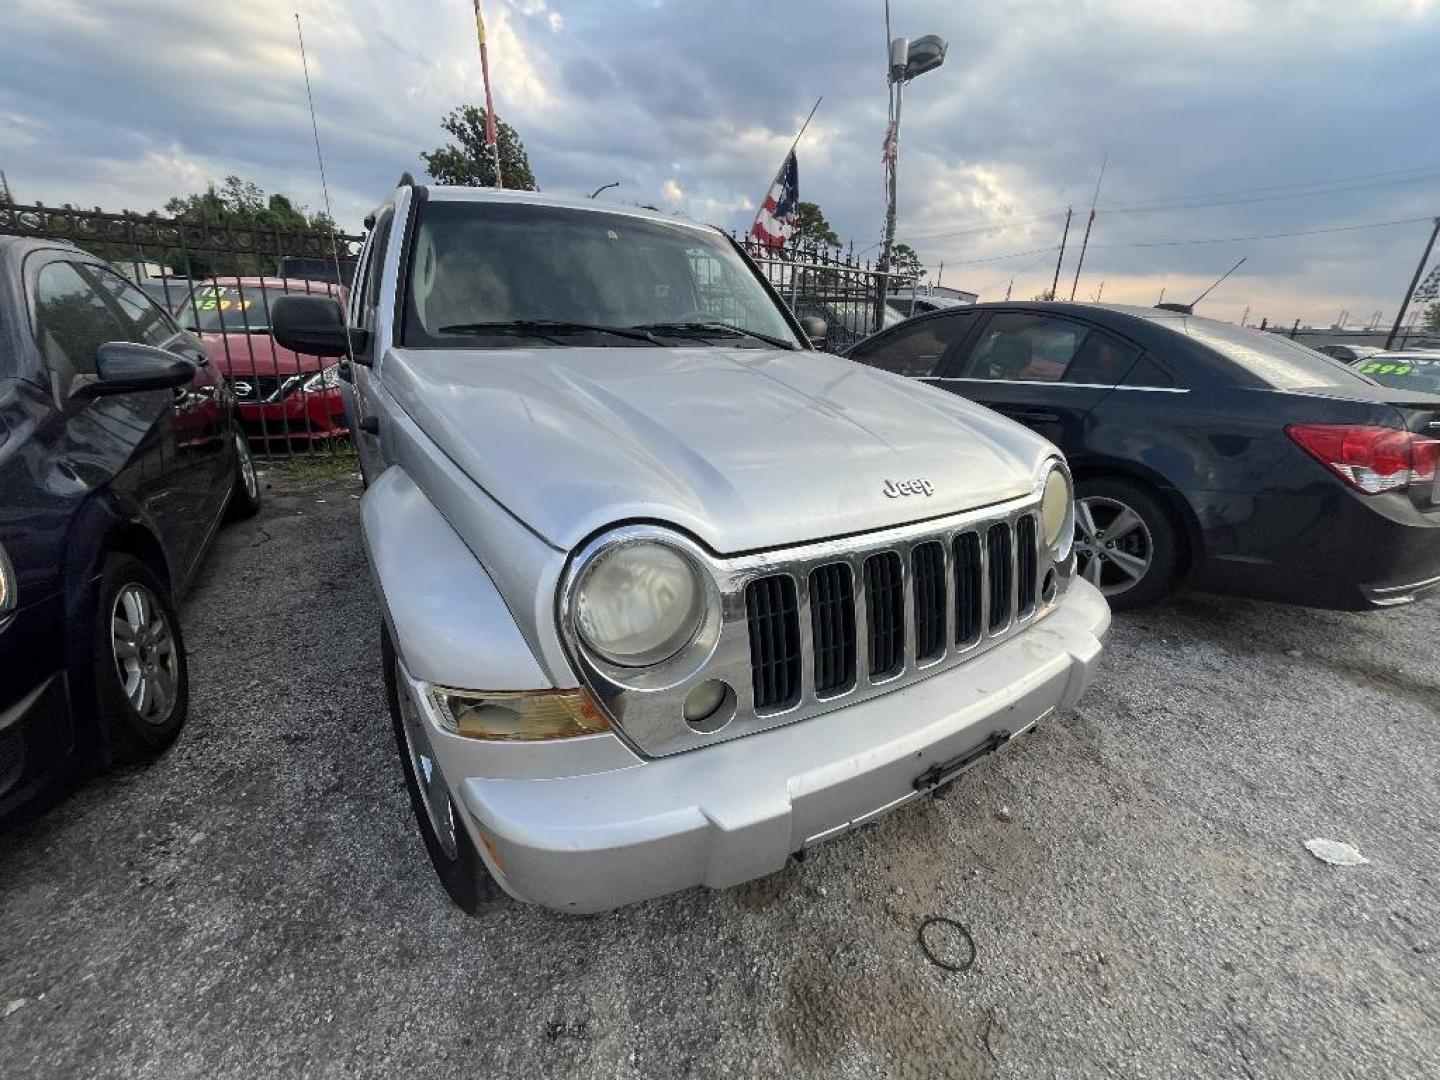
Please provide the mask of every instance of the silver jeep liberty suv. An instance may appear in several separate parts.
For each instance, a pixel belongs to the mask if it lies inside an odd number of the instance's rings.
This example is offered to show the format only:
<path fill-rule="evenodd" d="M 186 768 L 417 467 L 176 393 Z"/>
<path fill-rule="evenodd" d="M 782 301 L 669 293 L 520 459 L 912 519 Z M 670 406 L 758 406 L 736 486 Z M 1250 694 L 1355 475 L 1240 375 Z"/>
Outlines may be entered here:
<path fill-rule="evenodd" d="M 951 395 L 811 349 L 806 332 L 732 241 L 720 231 L 644 210 L 516 192 L 403 185 L 374 215 L 346 312 L 326 296 L 278 300 L 272 320 L 281 345 L 337 358 L 365 475 L 363 536 L 382 606 L 385 673 L 401 756 L 423 838 L 448 894 L 472 914 L 508 895 L 569 912 L 596 912 L 696 885 L 726 887 L 781 869 L 791 855 L 925 794 L 1080 696 L 1095 669 L 1110 612 L 1099 592 L 1074 576 L 1072 488 L 1057 448 L 1010 421 Z"/>

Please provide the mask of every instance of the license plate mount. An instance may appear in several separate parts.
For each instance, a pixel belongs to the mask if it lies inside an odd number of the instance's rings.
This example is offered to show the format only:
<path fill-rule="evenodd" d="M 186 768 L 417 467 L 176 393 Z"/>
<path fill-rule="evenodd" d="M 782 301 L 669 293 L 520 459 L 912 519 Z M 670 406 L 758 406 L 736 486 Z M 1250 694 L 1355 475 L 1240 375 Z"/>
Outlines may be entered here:
<path fill-rule="evenodd" d="M 981 744 L 968 752 L 950 760 L 934 764 L 916 777 L 912 786 L 918 792 L 932 791 L 943 786 L 981 759 L 993 753 L 1011 740 L 1013 736 L 1010 731 L 1002 729 L 991 733 Z"/>

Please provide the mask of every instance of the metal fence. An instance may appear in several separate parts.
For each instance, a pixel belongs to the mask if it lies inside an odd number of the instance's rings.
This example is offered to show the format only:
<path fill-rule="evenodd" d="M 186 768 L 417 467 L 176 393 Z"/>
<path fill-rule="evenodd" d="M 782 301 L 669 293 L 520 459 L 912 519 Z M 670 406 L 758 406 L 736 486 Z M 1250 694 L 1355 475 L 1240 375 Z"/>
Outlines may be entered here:
<path fill-rule="evenodd" d="M 888 294 L 898 288 L 908 288 L 914 283 L 906 276 L 885 273 L 868 262 L 860 262 L 825 248 L 804 246 L 767 247 L 747 237 L 742 246 L 798 317 L 815 316 L 827 321 L 826 350 L 840 352 L 870 334 L 903 318 L 902 313 L 885 302 Z"/>
<path fill-rule="evenodd" d="M 0 232 L 69 242 L 107 261 L 204 340 L 210 359 L 230 383 L 240 401 L 240 417 L 256 453 L 272 456 L 321 455 L 347 449 L 349 438 L 333 359 L 296 355 L 276 348 L 268 332 L 270 299 L 287 292 L 324 292 L 339 296 L 348 288 L 362 236 L 318 230 L 285 228 L 263 221 L 214 221 L 28 205 L 0 205 Z"/>

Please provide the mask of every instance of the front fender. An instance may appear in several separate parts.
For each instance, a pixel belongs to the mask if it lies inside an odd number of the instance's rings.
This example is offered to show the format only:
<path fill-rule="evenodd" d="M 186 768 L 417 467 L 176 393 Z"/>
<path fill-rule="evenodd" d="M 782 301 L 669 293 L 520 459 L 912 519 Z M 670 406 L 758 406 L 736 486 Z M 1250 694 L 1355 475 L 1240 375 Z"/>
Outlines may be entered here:
<path fill-rule="evenodd" d="M 550 689 L 554 684 L 542 671 L 490 576 L 436 508 L 401 467 L 388 468 L 368 489 L 362 499 L 362 527 L 366 552 L 393 640 L 410 674 L 423 681 L 463 689 L 510 691 Z"/>

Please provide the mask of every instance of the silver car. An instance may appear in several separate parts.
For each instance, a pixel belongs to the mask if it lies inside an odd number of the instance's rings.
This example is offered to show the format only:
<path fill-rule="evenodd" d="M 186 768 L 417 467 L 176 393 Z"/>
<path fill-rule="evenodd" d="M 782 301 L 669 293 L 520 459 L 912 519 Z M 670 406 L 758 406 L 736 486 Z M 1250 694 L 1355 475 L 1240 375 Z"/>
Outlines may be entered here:
<path fill-rule="evenodd" d="M 364 541 L 384 613 L 383 656 L 397 738 L 421 833 L 450 897 L 474 914 L 508 895 L 568 912 L 595 912 L 698 885 L 726 887 L 782 869 L 790 856 L 933 791 L 1079 697 L 1094 672 L 1110 617 L 1104 598 L 1074 573 L 1072 493 L 1067 467 L 1056 448 L 1013 422 L 951 395 L 812 350 L 807 333 L 724 233 L 659 214 L 524 192 L 402 186 L 375 214 L 346 313 L 325 296 L 284 297 L 271 311 L 276 339 L 299 352 L 341 356 L 367 489 L 362 504 Z"/>

